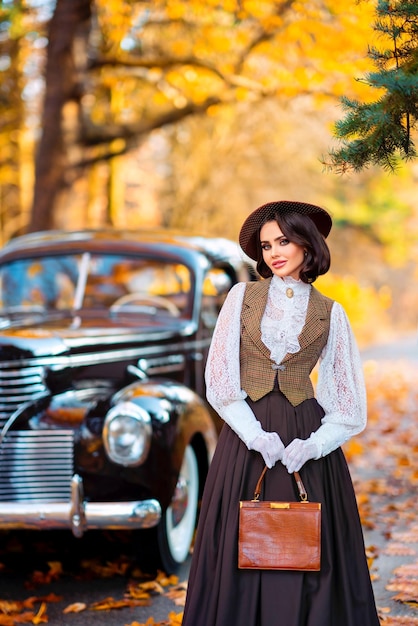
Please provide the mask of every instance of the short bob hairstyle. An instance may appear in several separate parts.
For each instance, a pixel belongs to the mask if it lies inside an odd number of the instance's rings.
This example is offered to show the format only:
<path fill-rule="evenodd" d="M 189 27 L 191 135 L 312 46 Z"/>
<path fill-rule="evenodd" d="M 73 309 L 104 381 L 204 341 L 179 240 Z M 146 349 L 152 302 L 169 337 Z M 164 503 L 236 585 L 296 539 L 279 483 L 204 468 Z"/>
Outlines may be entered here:
<path fill-rule="evenodd" d="M 319 275 L 323 275 L 329 270 L 331 261 L 330 252 L 324 237 L 308 215 L 304 215 L 296 212 L 282 213 L 277 212 L 266 216 L 260 224 L 257 235 L 257 271 L 264 278 L 268 278 L 272 276 L 272 272 L 263 259 L 263 253 L 260 242 L 260 235 L 261 227 L 268 222 L 276 221 L 285 237 L 290 241 L 303 247 L 307 253 L 300 274 L 300 279 L 306 283 L 311 283 L 315 281 Z"/>

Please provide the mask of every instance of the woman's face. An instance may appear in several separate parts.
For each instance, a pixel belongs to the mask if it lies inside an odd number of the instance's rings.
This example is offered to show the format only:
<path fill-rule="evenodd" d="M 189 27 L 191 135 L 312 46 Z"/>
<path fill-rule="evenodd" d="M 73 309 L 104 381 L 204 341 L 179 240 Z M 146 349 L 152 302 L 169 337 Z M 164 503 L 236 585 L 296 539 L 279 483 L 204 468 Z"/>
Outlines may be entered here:
<path fill-rule="evenodd" d="M 260 240 L 264 261 L 271 270 L 273 274 L 282 278 L 288 276 L 298 280 L 304 261 L 304 248 L 300 245 L 289 241 L 282 232 L 276 221 L 269 221 L 261 227 L 260 234 Z"/>

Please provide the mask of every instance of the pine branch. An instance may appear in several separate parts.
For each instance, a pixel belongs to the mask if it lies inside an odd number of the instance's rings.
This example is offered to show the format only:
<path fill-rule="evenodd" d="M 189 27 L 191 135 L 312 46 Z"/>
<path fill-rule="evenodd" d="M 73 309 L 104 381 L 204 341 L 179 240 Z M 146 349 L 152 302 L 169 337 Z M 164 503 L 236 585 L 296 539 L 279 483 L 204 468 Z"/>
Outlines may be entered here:
<path fill-rule="evenodd" d="M 378 0 L 377 18 L 373 28 L 389 42 L 391 47 L 385 50 L 370 47 L 368 53 L 378 71 L 369 73 L 361 81 L 373 88 L 383 91 L 384 95 L 374 102 L 366 104 L 343 97 L 341 101 L 345 116 L 334 125 L 334 136 L 341 141 L 341 148 L 330 151 L 330 162 L 323 164 L 339 173 L 343 173 L 351 169 L 358 171 L 373 164 L 380 166 L 387 170 L 394 171 L 401 160 L 409 160 L 417 157 L 413 136 L 418 124 L 418 3 L 414 0 Z"/>

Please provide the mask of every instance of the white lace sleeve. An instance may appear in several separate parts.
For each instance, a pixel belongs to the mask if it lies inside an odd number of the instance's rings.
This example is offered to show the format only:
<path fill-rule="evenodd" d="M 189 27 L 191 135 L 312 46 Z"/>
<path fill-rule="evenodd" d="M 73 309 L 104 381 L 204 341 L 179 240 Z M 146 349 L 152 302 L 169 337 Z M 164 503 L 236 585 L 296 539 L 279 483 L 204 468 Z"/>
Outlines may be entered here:
<path fill-rule="evenodd" d="M 245 400 L 247 393 L 241 389 L 240 380 L 240 362 L 239 358 L 240 346 L 240 320 L 243 298 L 245 290 L 245 283 L 238 283 L 230 291 L 219 314 L 208 355 L 205 376 L 208 401 L 220 416 L 237 434 L 250 449 L 255 438 L 263 432 L 260 423 Z"/>
<path fill-rule="evenodd" d="M 240 363 L 239 359 L 240 343 L 240 320 L 243 298 L 245 290 L 245 283 L 237 283 L 229 292 L 218 317 L 208 355 L 205 376 L 208 402 L 218 411 L 220 407 L 236 400 L 245 399 L 247 395 L 240 387 Z"/>
<path fill-rule="evenodd" d="M 331 314 L 330 329 L 327 344 L 322 353 L 319 367 L 316 397 L 325 412 L 321 426 L 310 438 L 318 447 L 318 458 L 331 452 L 365 428 L 367 420 L 367 412 L 366 391 L 360 354 L 345 311 L 339 303 L 334 303 Z"/>

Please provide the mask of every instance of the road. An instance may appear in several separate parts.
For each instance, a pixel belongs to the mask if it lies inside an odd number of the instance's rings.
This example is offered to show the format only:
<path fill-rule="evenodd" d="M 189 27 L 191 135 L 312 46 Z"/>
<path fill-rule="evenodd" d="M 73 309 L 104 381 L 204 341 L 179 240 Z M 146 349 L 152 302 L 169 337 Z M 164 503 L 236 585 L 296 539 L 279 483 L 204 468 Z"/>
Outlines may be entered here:
<path fill-rule="evenodd" d="M 0 625 L 1 621 L 1 603 L 5 600 L 22 601 L 32 597 L 46 600 L 48 623 L 60 626 L 87 626 L 101 624 L 108 626 L 124 626 L 133 622 L 144 623 L 150 616 L 157 622 L 164 622 L 171 611 L 178 613 L 182 611 L 182 606 L 178 606 L 164 594 L 152 595 L 149 606 L 115 608 L 115 602 L 123 601 L 130 583 L 150 582 L 154 577 L 144 577 L 137 571 L 124 536 L 122 542 L 115 541 L 111 534 L 89 531 L 82 540 L 73 539 L 67 532 L 17 532 L 0 533 L 0 564 L 4 565 L 0 573 Z M 75 603 L 84 603 L 87 608 L 81 612 L 65 614 L 64 610 Z M 178 572 L 179 581 L 187 581 L 189 561 Z M 55 580 L 48 580 L 56 562 L 62 564 L 62 573 L 58 572 Z M 108 610 L 93 610 L 94 603 L 104 603 L 107 599 Z M 175 584 L 163 588 L 165 592 L 174 589 Z M 40 610 L 41 600 L 35 602 L 35 610 Z"/>
<path fill-rule="evenodd" d="M 411 589 L 418 579 L 409 573 L 400 586 L 398 576 L 410 565 L 412 572 L 417 568 L 418 542 L 417 510 L 418 494 L 418 484 L 413 471 L 416 466 L 415 453 L 417 443 L 416 422 L 418 415 L 418 397 L 416 383 L 418 379 L 418 332 L 408 336 L 371 347 L 361 352 L 365 369 L 377 378 L 379 373 L 382 381 L 386 381 L 387 389 L 380 387 L 375 395 L 381 394 L 381 398 L 369 400 L 369 414 L 371 403 L 380 403 L 381 409 L 378 413 L 377 420 L 370 420 L 366 431 L 357 438 L 364 450 L 358 459 L 351 459 L 350 469 L 360 501 L 369 498 L 365 506 L 373 512 L 373 523 L 364 527 L 365 543 L 370 555 L 373 585 L 376 601 L 383 624 L 392 624 L 391 618 L 403 620 L 395 623 L 410 626 L 418 623 L 418 615 L 415 608 L 417 599 L 412 592 L 411 605 L 394 599 L 402 584 L 407 588 L 408 579 Z M 385 402 L 389 398 L 393 410 L 389 411 Z"/>

